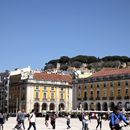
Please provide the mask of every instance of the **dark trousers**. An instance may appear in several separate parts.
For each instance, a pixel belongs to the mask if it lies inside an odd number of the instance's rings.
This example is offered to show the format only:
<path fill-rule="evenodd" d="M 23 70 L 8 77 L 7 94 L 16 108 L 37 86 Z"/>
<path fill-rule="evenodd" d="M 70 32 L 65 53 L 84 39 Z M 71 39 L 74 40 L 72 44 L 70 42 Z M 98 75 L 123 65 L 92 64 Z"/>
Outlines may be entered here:
<path fill-rule="evenodd" d="M 33 126 L 34 130 L 36 130 L 36 126 L 35 122 L 30 122 L 29 125 L 28 130 L 32 127 L 30 126 Z"/>
<path fill-rule="evenodd" d="M 121 128 L 119 124 L 117 124 L 113 127 L 117 130 L 121 130 Z M 113 130 L 111 123 L 110 125 L 109 123 L 111 130 Z"/>
<path fill-rule="evenodd" d="M 55 121 L 51 121 L 52 128 L 55 129 Z"/>
<path fill-rule="evenodd" d="M 102 122 L 100 121 L 96 123 L 99 123 L 97 124 L 96 129 L 97 129 L 100 124 L 100 130 L 102 127 Z"/>
<path fill-rule="evenodd" d="M 70 120 L 67 121 L 67 125 L 68 127 L 66 128 L 71 128 L 70 125 Z"/>

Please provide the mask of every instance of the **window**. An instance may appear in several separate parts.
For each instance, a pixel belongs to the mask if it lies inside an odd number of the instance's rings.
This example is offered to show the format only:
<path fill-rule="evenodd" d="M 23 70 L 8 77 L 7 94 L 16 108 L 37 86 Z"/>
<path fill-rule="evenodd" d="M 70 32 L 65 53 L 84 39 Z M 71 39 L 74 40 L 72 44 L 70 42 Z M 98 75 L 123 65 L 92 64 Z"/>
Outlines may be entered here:
<path fill-rule="evenodd" d="M 84 98 L 87 98 L 87 92 L 85 90 L 84 94 Z"/>
<path fill-rule="evenodd" d="M 80 86 L 77 88 L 80 89 Z"/>
<path fill-rule="evenodd" d="M 53 87 L 52 85 L 51 90 L 54 90 L 54 86 Z"/>
<path fill-rule="evenodd" d="M 63 99 L 63 93 L 61 93 L 61 99 Z"/>
<path fill-rule="evenodd" d="M 128 81 L 125 81 L 125 86 L 128 86 Z"/>
<path fill-rule="evenodd" d="M 125 89 L 125 95 L 128 96 L 128 89 Z"/>
<path fill-rule="evenodd" d="M 110 87 L 113 87 L 113 82 L 110 82 Z"/>
<path fill-rule="evenodd" d="M 39 85 L 37 83 L 36 85 L 36 89 L 39 89 Z"/>
<path fill-rule="evenodd" d="M 120 82 L 118 82 L 118 86 L 120 86 Z"/>
<path fill-rule="evenodd" d="M 43 96 L 45 100 L 46 98 L 46 93 L 44 91 L 44 95 Z"/>
<path fill-rule="evenodd" d="M 54 99 L 54 93 L 51 93 L 51 98 Z"/>
<path fill-rule="evenodd" d="M 103 92 L 103 97 L 106 97 L 106 89 L 104 89 Z"/>
<path fill-rule="evenodd" d="M 100 93 L 101 92 L 97 91 L 97 97 L 99 97 Z"/>
<path fill-rule="evenodd" d="M 37 90 L 36 92 L 36 98 L 40 97 L 39 96 L 39 92 Z"/>
<path fill-rule="evenodd" d="M 119 88 L 117 93 L 119 97 L 121 94 L 121 90 Z"/>
<path fill-rule="evenodd" d="M 106 87 L 106 83 L 103 83 L 104 89 Z"/>
<path fill-rule="evenodd" d="M 98 89 L 100 87 L 98 83 L 97 86 Z"/>
<path fill-rule="evenodd" d="M 86 89 L 87 88 L 85 84 L 84 88 Z"/>
<path fill-rule="evenodd" d="M 93 89 L 93 84 L 91 84 L 91 89 Z"/>
<path fill-rule="evenodd" d="M 91 91 L 90 94 L 91 97 L 93 97 L 93 91 Z"/>
<path fill-rule="evenodd" d="M 63 91 L 63 88 L 61 88 L 61 91 Z"/>
<path fill-rule="evenodd" d="M 46 86 L 44 86 L 44 91 L 46 91 Z"/>
<path fill-rule="evenodd" d="M 113 97 L 114 93 L 112 89 L 110 92 L 110 97 Z"/>

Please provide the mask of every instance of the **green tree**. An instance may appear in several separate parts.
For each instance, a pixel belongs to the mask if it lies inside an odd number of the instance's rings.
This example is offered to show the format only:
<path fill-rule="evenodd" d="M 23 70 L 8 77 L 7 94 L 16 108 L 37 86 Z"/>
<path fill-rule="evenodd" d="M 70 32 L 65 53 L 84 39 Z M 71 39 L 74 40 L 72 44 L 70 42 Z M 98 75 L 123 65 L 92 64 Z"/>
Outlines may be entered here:
<path fill-rule="evenodd" d="M 61 58 L 60 56 L 59 63 L 68 63 L 70 59 L 68 56 L 62 56 Z"/>
<path fill-rule="evenodd" d="M 68 65 L 67 64 L 63 64 L 60 66 L 60 70 L 67 70 L 68 69 Z"/>
<path fill-rule="evenodd" d="M 81 67 L 82 63 L 78 61 L 74 61 L 72 64 L 72 67 L 79 68 Z"/>

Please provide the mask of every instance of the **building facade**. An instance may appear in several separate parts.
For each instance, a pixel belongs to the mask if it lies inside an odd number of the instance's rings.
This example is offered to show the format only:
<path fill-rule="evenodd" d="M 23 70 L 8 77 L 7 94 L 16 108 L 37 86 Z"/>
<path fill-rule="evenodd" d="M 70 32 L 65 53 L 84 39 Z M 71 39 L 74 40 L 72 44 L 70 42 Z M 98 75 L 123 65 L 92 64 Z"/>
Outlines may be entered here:
<path fill-rule="evenodd" d="M 15 70 L 10 72 L 9 81 L 9 113 L 16 113 L 18 109 L 22 109 L 26 110 L 26 106 L 27 90 L 28 79 L 30 78 L 33 73 L 30 67 L 26 67 L 28 68 L 18 69 Z"/>
<path fill-rule="evenodd" d="M 8 81 L 9 77 L 9 73 L 10 72 L 6 71 L 2 73 L 0 73 L 0 110 L 5 111 L 3 112 L 8 112 L 8 95 L 9 83 L 9 79 Z"/>
<path fill-rule="evenodd" d="M 40 73 L 34 73 L 33 78 L 28 80 L 27 91 L 27 111 L 34 107 L 34 110 L 35 108 L 36 112 L 50 111 L 63 111 L 61 110 L 67 111 L 71 111 L 72 109 L 72 83 L 71 76 L 69 75 L 54 74 L 52 73 L 42 72 Z M 33 93 L 30 93 L 31 92 Z"/>
<path fill-rule="evenodd" d="M 21 73 L 15 73 L 11 75 L 10 76 L 10 91 L 9 89 L 10 95 L 9 94 L 10 98 L 9 97 L 10 102 L 9 109 L 11 113 L 15 113 L 17 110 L 18 109 L 24 109 L 27 111 L 25 112 L 30 112 L 33 108 L 38 113 L 46 111 L 71 111 L 72 109 L 72 80 L 70 75 L 56 74 L 45 72 L 33 72 L 30 70 L 31 71 L 27 71 L 26 78 L 22 78 L 21 71 L 19 72 Z"/>
<path fill-rule="evenodd" d="M 73 103 L 73 109 L 80 109 L 93 111 L 112 111 L 114 106 L 118 104 L 122 105 L 124 111 L 130 111 L 130 68 L 124 69 L 115 69 L 109 68 L 107 69 L 103 69 L 100 71 L 95 73 L 91 76 L 87 78 L 77 79 L 73 80 L 73 94 L 74 98 Z"/>

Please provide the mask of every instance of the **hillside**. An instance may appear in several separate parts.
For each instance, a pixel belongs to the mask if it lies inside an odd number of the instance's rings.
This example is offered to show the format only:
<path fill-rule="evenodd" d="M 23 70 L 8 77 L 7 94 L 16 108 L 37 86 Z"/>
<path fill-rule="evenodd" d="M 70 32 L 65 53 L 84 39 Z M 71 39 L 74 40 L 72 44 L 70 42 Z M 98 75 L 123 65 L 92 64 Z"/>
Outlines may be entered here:
<path fill-rule="evenodd" d="M 125 68 L 130 66 L 130 58 L 126 56 L 108 56 L 101 58 L 93 56 L 78 55 L 78 56 L 73 57 L 71 58 L 67 56 L 61 56 L 59 59 L 55 59 L 51 60 L 47 63 L 46 64 L 44 68 L 44 70 L 54 69 L 65 70 L 76 68 L 76 69 L 85 68 L 90 70 L 94 70 L 97 71 L 101 69 L 106 67 L 117 68 Z"/>

